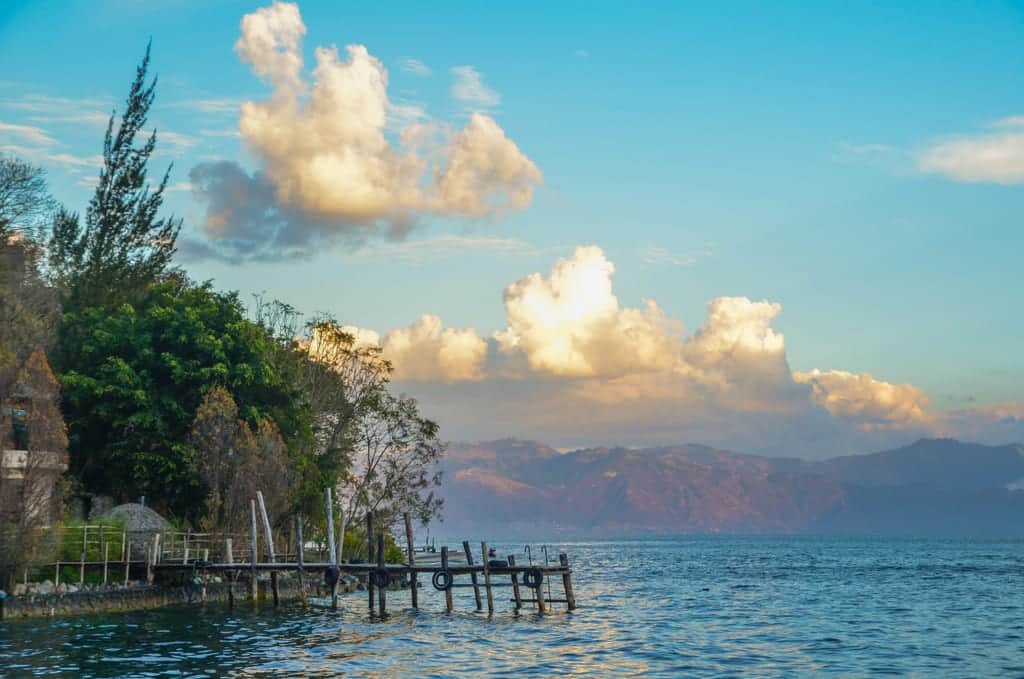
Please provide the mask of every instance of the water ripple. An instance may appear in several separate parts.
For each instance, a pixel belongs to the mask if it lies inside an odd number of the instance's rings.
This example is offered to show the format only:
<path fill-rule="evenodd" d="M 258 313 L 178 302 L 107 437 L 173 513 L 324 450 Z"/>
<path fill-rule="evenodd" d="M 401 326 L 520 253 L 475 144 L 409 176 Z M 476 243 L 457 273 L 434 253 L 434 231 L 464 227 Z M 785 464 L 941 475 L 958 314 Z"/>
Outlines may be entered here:
<path fill-rule="evenodd" d="M 370 620 L 365 611 L 365 595 L 345 597 L 341 611 L 287 605 L 279 609 L 174 608 L 155 611 L 41 621 L 10 621 L 0 625 L 0 673 L 8 675 L 107 677 L 224 676 L 450 676 L 455 674 L 632 676 L 841 675 L 1010 676 L 1024 674 L 1024 543 L 1017 541 L 861 540 L 850 539 L 697 537 L 676 539 L 573 543 L 563 546 L 573 557 L 579 611 L 512 615 L 508 589 L 496 589 L 497 614 L 492 618 L 475 613 L 471 590 L 455 590 L 456 613 L 443 614 L 443 597 L 431 589 L 421 590 L 421 610 L 407 609 L 407 593 L 391 594 L 387 621 Z M 552 583 L 552 593 L 560 598 L 560 583 Z"/>

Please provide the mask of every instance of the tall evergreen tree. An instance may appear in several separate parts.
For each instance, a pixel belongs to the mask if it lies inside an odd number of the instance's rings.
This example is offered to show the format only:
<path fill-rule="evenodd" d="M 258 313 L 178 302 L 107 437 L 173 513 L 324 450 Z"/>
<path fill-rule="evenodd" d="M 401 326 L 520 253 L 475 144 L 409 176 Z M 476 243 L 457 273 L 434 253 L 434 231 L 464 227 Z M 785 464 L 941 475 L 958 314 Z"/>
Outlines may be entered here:
<path fill-rule="evenodd" d="M 111 115 L 106 132 L 103 151 L 104 163 L 94 195 L 87 209 L 83 227 L 77 215 L 61 209 L 54 221 L 51 244 L 51 268 L 67 293 L 67 309 L 115 305 L 167 272 L 182 221 L 173 217 L 160 218 L 158 214 L 170 173 L 170 166 L 154 191 L 147 181 L 147 163 L 156 146 L 157 134 L 155 129 L 143 143 L 136 145 L 136 138 L 144 127 L 155 96 L 156 77 L 147 85 L 147 73 L 150 61 L 150 45 L 146 47 L 145 55 L 137 70 L 120 123 L 114 132 L 116 112 Z"/>

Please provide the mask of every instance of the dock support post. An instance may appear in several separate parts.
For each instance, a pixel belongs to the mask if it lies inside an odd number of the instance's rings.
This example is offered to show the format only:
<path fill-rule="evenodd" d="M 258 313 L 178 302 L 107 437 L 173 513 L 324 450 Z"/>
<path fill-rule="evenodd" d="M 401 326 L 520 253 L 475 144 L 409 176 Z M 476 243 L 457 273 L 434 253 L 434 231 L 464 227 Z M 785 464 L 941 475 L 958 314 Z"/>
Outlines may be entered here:
<path fill-rule="evenodd" d="M 124 580 L 123 584 L 126 588 L 129 580 L 131 557 L 131 543 L 129 542 L 126 547 L 124 551 L 125 555 L 124 568 Z"/>
<path fill-rule="evenodd" d="M 229 571 L 224 575 L 226 575 L 228 594 L 229 607 L 234 609 L 234 589 L 235 571 Z M 232 564 L 234 563 L 233 559 L 232 540 L 231 538 L 226 538 L 225 543 L 225 563 Z"/>
<path fill-rule="evenodd" d="M 105 587 L 108 583 L 108 572 L 109 550 L 109 542 L 104 542 L 103 545 L 103 584 Z"/>
<path fill-rule="evenodd" d="M 482 601 L 478 581 L 478 577 L 475 572 L 471 572 L 470 575 L 474 593 L 476 608 L 477 612 L 482 611 Z M 470 545 L 468 540 L 463 542 L 463 547 L 468 566 L 473 566 L 474 562 Z M 486 551 L 484 555 L 486 559 Z"/>
<path fill-rule="evenodd" d="M 80 569 L 79 588 L 81 588 L 84 583 L 85 562 L 86 560 L 87 542 L 88 526 L 82 526 L 82 546 L 80 554 Z"/>
<path fill-rule="evenodd" d="M 276 564 L 276 556 L 270 524 L 263 495 L 261 491 L 257 491 L 257 499 L 259 506 L 265 533 L 265 550 L 272 564 Z M 273 599 L 273 603 L 276 608 L 279 604 L 278 575 L 277 570 L 271 570 L 271 583 Z"/>
<path fill-rule="evenodd" d="M 570 611 L 574 610 L 576 607 L 567 554 L 561 552 L 559 555 L 560 566 L 566 571 L 563 574 L 563 584 L 565 596 L 567 604 L 567 609 Z"/>
<path fill-rule="evenodd" d="M 344 543 L 348 517 L 346 512 L 339 508 L 339 516 L 340 522 L 338 538 L 336 560 L 333 562 L 337 565 L 343 564 L 344 554 Z"/>
<path fill-rule="evenodd" d="M 251 529 L 250 538 L 251 546 L 251 568 L 250 579 L 251 599 L 254 605 L 258 602 L 258 584 L 256 567 L 258 559 L 258 539 L 257 528 L 256 505 L 255 500 L 251 499 Z"/>
<path fill-rule="evenodd" d="M 154 570 L 157 563 L 159 562 L 160 550 L 161 533 L 156 533 L 152 542 L 150 552 L 146 555 L 147 563 L 147 584 L 152 585 L 154 578 Z"/>
<path fill-rule="evenodd" d="M 511 575 L 511 579 L 514 598 L 515 612 L 518 616 L 522 604 L 521 601 L 518 577 L 517 573 L 514 570 Z M 510 554 L 507 558 L 510 567 L 515 568 L 515 556 Z"/>
<path fill-rule="evenodd" d="M 328 539 L 328 547 L 329 551 L 328 560 L 333 567 L 338 565 L 336 557 L 334 525 L 333 514 L 333 505 L 331 487 L 325 488 L 325 496 Z M 332 608 L 337 610 L 338 604 L 337 582 L 336 580 L 331 589 Z"/>
<path fill-rule="evenodd" d="M 306 604 L 306 594 L 304 574 L 304 547 L 302 517 L 296 513 L 295 518 L 296 544 L 296 551 L 297 573 L 300 597 L 303 603 Z"/>
<path fill-rule="evenodd" d="M 377 564 L 379 569 L 385 569 L 385 536 L 382 532 L 377 538 Z M 386 616 L 386 587 L 378 586 L 379 606 L 379 614 L 382 619 Z"/>
<path fill-rule="evenodd" d="M 542 570 L 541 580 L 538 587 L 535 589 L 538 609 L 538 613 L 544 613 L 546 610 L 546 604 L 544 596 L 544 588 L 546 576 Z"/>
<path fill-rule="evenodd" d="M 409 513 L 404 513 L 404 520 L 407 544 L 408 556 L 408 563 L 411 568 L 415 566 L 414 541 L 412 523 Z M 418 608 L 418 589 L 417 574 L 414 570 L 410 575 L 411 604 L 414 609 Z"/>
<path fill-rule="evenodd" d="M 442 569 L 446 571 L 448 570 L 449 561 L 448 554 L 448 546 L 442 546 L 441 551 L 441 561 Z M 452 591 L 451 586 L 445 590 L 446 610 L 450 614 L 453 609 Z"/>
<path fill-rule="evenodd" d="M 374 563 L 374 549 L 375 545 L 374 540 L 373 511 L 367 511 L 366 516 L 368 557 L 366 562 L 370 564 Z M 370 614 L 372 615 L 375 607 L 373 578 L 368 573 L 367 578 L 368 606 Z"/>
<path fill-rule="evenodd" d="M 493 593 L 491 583 L 488 549 L 486 542 L 481 542 L 481 546 L 483 563 L 483 569 L 485 586 L 488 608 L 488 614 L 493 616 L 494 608 Z"/>

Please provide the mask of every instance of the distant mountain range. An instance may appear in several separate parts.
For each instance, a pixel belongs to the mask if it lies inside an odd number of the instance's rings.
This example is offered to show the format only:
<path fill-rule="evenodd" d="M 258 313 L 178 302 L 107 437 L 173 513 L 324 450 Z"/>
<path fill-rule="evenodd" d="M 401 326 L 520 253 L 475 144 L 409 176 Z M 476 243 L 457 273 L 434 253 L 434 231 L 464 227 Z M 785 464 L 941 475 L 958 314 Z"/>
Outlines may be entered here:
<path fill-rule="evenodd" d="M 695 445 L 643 449 L 599 448 L 563 453 L 540 443 L 510 439 L 451 446 L 443 463 L 444 533 L 503 536 L 618 536 L 644 534 L 731 533 L 1024 536 L 1024 445 L 987 446 L 946 439 L 924 439 L 894 450 L 815 461 L 747 455 Z"/>

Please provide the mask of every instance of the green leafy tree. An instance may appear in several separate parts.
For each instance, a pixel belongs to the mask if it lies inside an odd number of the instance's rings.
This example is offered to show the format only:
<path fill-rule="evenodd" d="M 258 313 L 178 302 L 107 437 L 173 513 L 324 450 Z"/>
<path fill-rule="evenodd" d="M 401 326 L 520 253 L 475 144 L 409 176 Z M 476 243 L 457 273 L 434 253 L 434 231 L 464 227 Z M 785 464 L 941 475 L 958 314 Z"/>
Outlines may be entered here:
<path fill-rule="evenodd" d="M 72 470 L 81 476 L 88 490 L 111 494 L 122 500 L 145 494 L 155 504 L 187 518 L 198 519 L 204 511 L 205 495 L 188 437 L 203 395 L 216 386 L 224 387 L 236 402 L 240 417 L 255 428 L 264 417 L 274 421 L 288 445 L 310 439 L 309 412 L 297 383 L 274 367 L 272 343 L 263 327 L 247 319 L 237 295 L 214 292 L 208 284 L 196 286 L 177 279 L 150 285 L 141 301 L 112 309 L 92 307 L 64 314 L 65 333 L 74 349 L 67 357 L 70 369 L 61 375 L 66 417 L 72 440 Z"/>
<path fill-rule="evenodd" d="M 167 271 L 173 255 L 181 221 L 171 217 L 158 217 L 171 168 L 167 170 L 154 190 L 147 180 L 147 162 L 156 148 L 157 134 L 155 130 L 141 144 L 135 141 L 145 126 L 155 96 L 156 78 L 146 84 L 151 50 L 147 45 L 146 53 L 138 68 L 127 99 L 124 112 L 115 132 L 115 114 L 110 116 L 103 147 L 103 163 L 95 193 L 89 204 L 83 225 L 76 214 L 61 209 L 54 220 L 50 245 L 51 270 L 67 292 L 70 309 L 117 304 L 122 301 L 129 301 Z"/>

